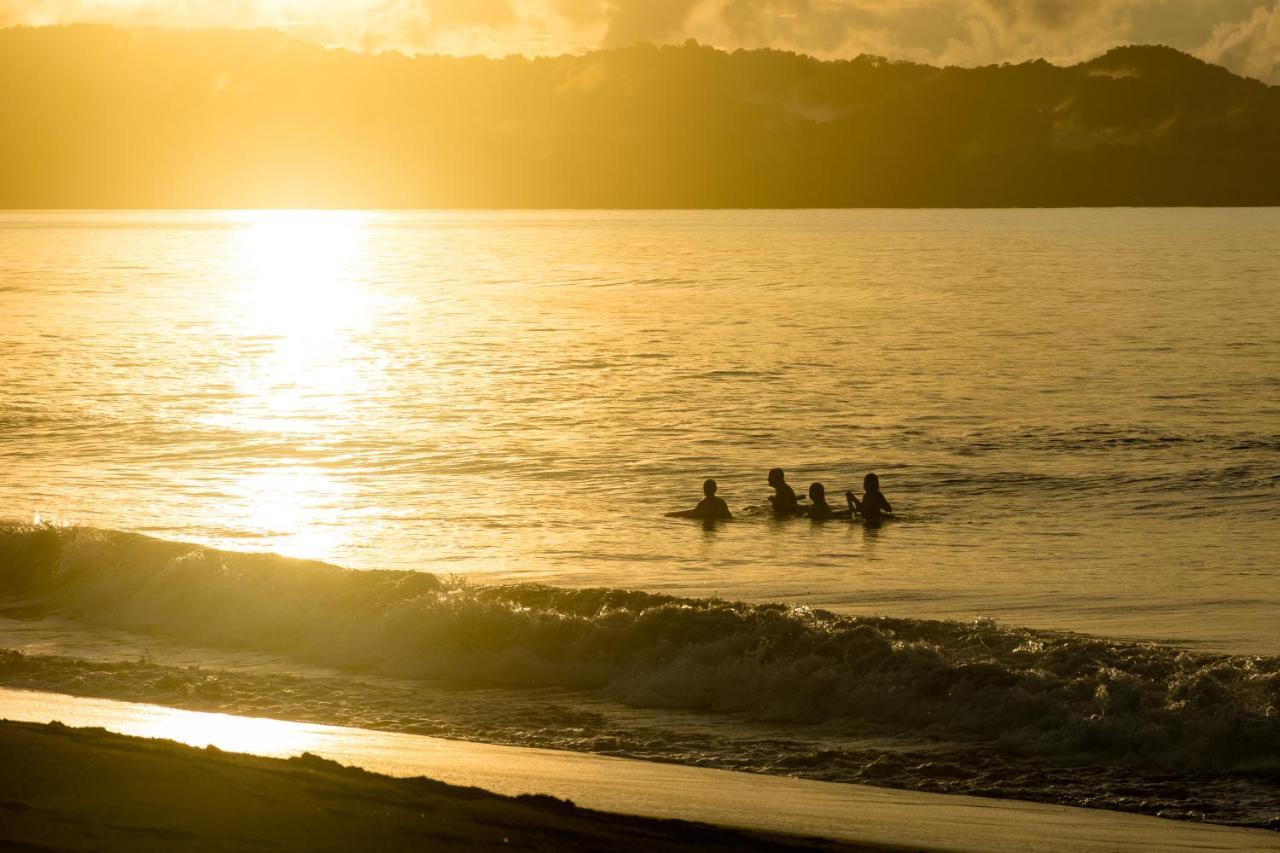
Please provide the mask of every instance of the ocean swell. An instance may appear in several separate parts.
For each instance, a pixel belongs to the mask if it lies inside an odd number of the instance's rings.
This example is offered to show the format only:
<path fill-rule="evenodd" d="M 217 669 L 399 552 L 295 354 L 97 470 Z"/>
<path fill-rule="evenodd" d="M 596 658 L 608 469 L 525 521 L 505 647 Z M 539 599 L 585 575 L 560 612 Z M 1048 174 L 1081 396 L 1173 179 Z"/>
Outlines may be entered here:
<path fill-rule="evenodd" d="M 832 732 L 881 732 L 990 744 L 1020 755 L 1055 756 L 1055 760 L 1246 772 L 1271 777 L 1280 772 L 1280 658 L 1210 655 L 1165 646 L 1015 629 L 984 621 L 966 623 L 842 615 L 780 604 L 751 605 L 714 599 L 688 599 L 617 589 L 571 589 L 537 585 L 477 586 L 423 572 L 359 571 L 271 555 L 228 552 L 116 531 L 11 524 L 0 526 L 0 590 L 11 613 L 18 608 L 210 646 L 267 651 L 322 665 L 403 677 L 439 679 L 515 688 L 550 687 L 590 690 L 633 706 L 696 709 L 774 723 L 819 725 Z"/>

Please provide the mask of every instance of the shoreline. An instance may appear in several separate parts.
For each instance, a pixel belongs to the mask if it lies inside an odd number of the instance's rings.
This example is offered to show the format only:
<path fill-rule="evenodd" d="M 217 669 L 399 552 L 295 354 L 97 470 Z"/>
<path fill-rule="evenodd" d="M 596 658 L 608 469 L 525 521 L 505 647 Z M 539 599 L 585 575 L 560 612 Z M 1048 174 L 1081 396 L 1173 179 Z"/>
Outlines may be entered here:
<path fill-rule="evenodd" d="M 418 778 L 397 780 L 307 754 L 287 759 L 265 758 L 120 735 L 103 730 L 0 721 L 0 750 L 5 756 L 5 771 L 0 776 L 0 848 L 38 850 L 79 850 L 87 839 L 101 850 L 186 849 L 252 850 L 271 845 L 292 849 L 487 849 L 640 850 L 885 851 L 891 848 L 846 844 L 607 813 L 580 808 L 567 801 L 539 795 L 510 797 Z"/>
<path fill-rule="evenodd" d="M 848 616 L 802 606 L 684 598 L 617 588 L 472 585 L 422 572 L 360 571 L 268 554 L 229 552 L 116 531 L 23 527 L 0 539 L 2 605 L 0 681 L 8 686 L 524 747 L 537 747 L 904 790 L 1039 802 L 1253 827 L 1276 827 L 1277 720 L 1269 711 L 1279 658 L 1221 656 L 1156 644 L 1013 628 L 994 622 Z M 104 632 L 108 645 L 94 649 L 96 633 Z"/>
<path fill-rule="evenodd" d="M 1055 767 L 1031 759 L 1018 773 L 1018 764 L 1000 763 L 995 776 L 977 773 L 978 764 L 995 756 L 974 744 L 923 741 L 891 736 L 858 736 L 826 730 L 782 730 L 737 719 L 708 719 L 695 713 L 628 708 L 591 695 L 566 691 L 539 691 L 535 697 L 449 683 L 414 683 L 335 671 L 291 669 L 267 660 L 245 660 L 232 669 L 220 668 L 215 658 L 179 665 L 152 660 L 91 660 L 33 655 L 4 649 L 0 642 L 0 697 L 9 691 L 62 696 L 297 724 L 352 728 L 394 735 L 422 736 L 505 747 L 528 748 L 894 790 L 1030 802 L 1238 827 L 1276 829 L 1280 824 L 1258 805 L 1269 798 L 1270 787 L 1243 787 L 1231 777 L 1200 773 L 1161 773 L 1136 767 L 1119 780 L 1123 788 L 1142 787 L 1142 798 L 1105 793 L 1117 776 L 1091 767 Z M 1234 781 L 1235 810 L 1197 815 L 1186 791 L 1229 790 Z M 1034 772 L 1036 785 L 1018 784 L 1019 774 Z M 919 768 L 939 767 L 938 772 L 918 779 Z M 955 772 L 967 764 L 974 773 Z"/>
<path fill-rule="evenodd" d="M 276 765 L 299 766 L 278 759 L 305 753 L 389 776 L 429 777 L 443 783 L 490 790 L 503 795 L 544 794 L 596 810 L 738 827 L 774 834 L 813 836 L 854 843 L 860 847 L 988 851 L 1026 851 L 1050 848 L 1063 851 L 1196 850 L 1213 849 L 1280 850 L 1280 833 L 1168 820 L 1114 812 L 816 782 L 535 749 L 516 748 L 368 731 L 179 711 L 152 706 L 7 691 L 0 695 L 0 717 L 18 716 L 38 725 L 64 719 L 74 726 L 91 726 L 89 737 L 109 741 L 114 754 L 147 744 L 187 757 L 231 750 L 278 757 Z M 81 756 L 43 749 L 37 742 L 27 754 L 39 773 L 49 774 L 51 790 L 79 804 L 82 798 L 78 775 L 86 768 Z M 8 761 L 1 801 L 21 802 L 27 777 Z M 182 785 L 160 785 L 158 790 L 138 789 L 127 795 L 152 804 Z M 109 786 L 91 800 L 109 813 L 123 792 Z M 138 740 L 104 732 L 100 727 L 130 735 L 171 737 L 194 746 Z M 179 759 L 170 770 L 181 775 L 195 771 Z M 72 734 L 86 730 L 55 726 L 53 731 Z M 0 725 L 0 745 L 12 724 Z M 338 790 L 338 797 L 365 803 Z M 194 747 L 213 745 L 203 753 Z"/>

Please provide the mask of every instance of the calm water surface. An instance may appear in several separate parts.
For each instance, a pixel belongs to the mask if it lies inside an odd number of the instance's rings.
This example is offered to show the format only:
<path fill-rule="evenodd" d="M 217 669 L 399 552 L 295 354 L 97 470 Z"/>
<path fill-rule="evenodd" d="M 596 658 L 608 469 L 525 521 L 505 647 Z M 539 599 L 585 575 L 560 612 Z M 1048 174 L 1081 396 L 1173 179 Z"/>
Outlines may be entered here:
<path fill-rule="evenodd" d="M 851 612 L 971 618 L 1250 651 L 1280 653 L 1280 210 L 394 213 L 0 213 L 0 516 L 128 529 L 244 550 L 275 551 L 351 565 L 473 574 L 481 581 L 517 579 L 809 603 Z M 710 530 L 660 515 L 696 502 L 703 477 L 714 476 L 733 510 L 764 503 L 766 469 L 782 465 L 799 492 L 816 478 L 837 496 L 875 469 L 902 518 L 880 530 L 748 518 Z"/>

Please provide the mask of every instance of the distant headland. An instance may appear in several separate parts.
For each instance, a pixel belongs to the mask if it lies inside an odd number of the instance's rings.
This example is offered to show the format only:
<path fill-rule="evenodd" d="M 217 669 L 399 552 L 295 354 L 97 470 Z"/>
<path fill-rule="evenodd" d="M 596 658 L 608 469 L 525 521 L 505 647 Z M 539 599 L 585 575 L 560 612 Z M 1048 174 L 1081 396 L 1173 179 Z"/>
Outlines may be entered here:
<path fill-rule="evenodd" d="M 1069 68 L 1041 61 L 975 68 L 940 68 L 870 56 L 831 62 L 776 50 L 723 51 L 699 45 L 634 47 L 535 59 L 362 54 L 319 47 L 272 31 L 127 29 L 79 25 L 0 30 L 0 208 L 366 207 L 563 208 L 836 207 L 969 207 L 1280 204 L 1280 90 L 1166 47 L 1130 45 Z"/>

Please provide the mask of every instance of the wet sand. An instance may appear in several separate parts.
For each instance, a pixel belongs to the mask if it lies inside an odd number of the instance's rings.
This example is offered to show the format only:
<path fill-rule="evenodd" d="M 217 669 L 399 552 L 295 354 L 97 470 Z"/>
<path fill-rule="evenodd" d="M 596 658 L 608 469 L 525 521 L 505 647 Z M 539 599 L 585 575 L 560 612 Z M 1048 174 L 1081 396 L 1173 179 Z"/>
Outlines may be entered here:
<path fill-rule="evenodd" d="M 899 791 L 605 757 L 220 714 L 196 713 L 157 706 L 0 689 L 0 716 L 45 724 L 59 719 L 75 726 L 101 726 L 122 734 L 170 738 L 191 745 L 279 758 L 308 754 L 400 778 L 428 777 L 444 783 L 493 791 L 503 795 L 546 794 L 601 811 L 743 828 L 759 833 L 834 839 L 862 848 L 1024 853 L 1049 849 L 1082 853 L 1130 851 L 1280 850 L 1280 833 L 1224 827 L 1110 812 L 1013 801 Z M 55 780 L 48 787 L 75 807 L 85 798 L 110 805 L 123 795 L 144 804 L 162 802 L 171 811 L 185 801 L 164 800 L 170 788 L 185 788 L 188 770 L 178 761 L 169 779 L 153 778 L 156 789 L 125 791 L 110 785 L 87 789 L 79 780 L 81 764 L 96 774 L 98 757 L 64 750 L 50 752 Z M 0 801 L 25 803 L 24 770 L 6 761 L 7 782 L 0 786 Z M 334 793 L 334 803 L 370 800 L 358 790 Z M 29 760 L 40 768 L 46 760 L 38 749 Z M 216 789 L 197 799 L 218 798 Z M 592 849 L 606 841 L 587 840 Z"/>
<path fill-rule="evenodd" d="M 890 849 L 723 829 L 681 821 L 648 819 L 591 811 L 545 796 L 508 797 L 423 779 L 393 779 L 307 755 L 286 760 L 243 755 L 54 724 L 4 722 L 0 724 L 0 849 L 33 851 L 218 849 L 369 850 L 449 849 L 664 850 L 868 851 Z"/>

